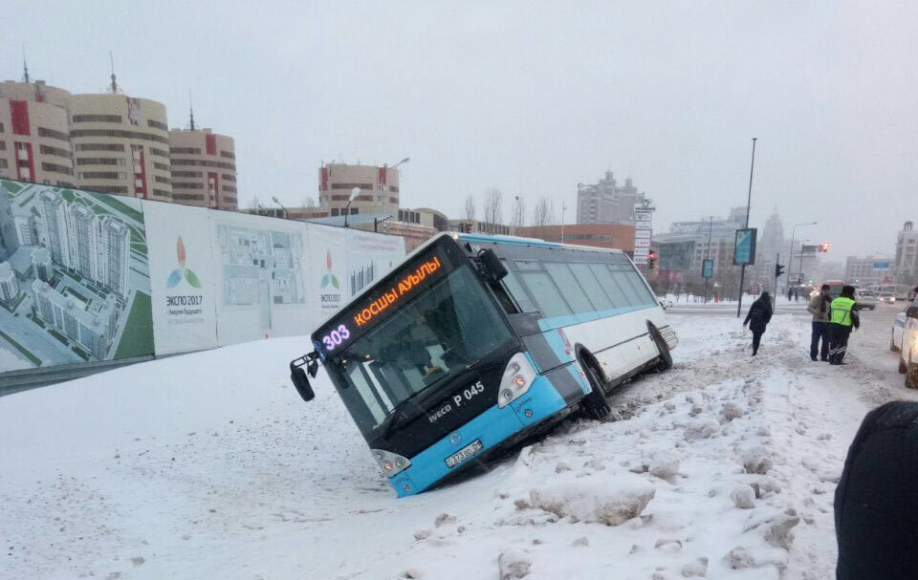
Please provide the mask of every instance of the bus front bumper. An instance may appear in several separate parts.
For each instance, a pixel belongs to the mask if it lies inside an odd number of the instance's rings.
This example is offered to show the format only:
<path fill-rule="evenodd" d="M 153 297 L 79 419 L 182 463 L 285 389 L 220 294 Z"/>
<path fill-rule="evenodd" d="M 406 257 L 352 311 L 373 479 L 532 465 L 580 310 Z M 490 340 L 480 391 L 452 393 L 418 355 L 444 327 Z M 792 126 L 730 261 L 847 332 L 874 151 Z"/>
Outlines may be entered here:
<path fill-rule="evenodd" d="M 500 408 L 496 404 L 455 431 L 410 459 L 412 466 L 389 479 L 398 496 L 403 497 L 419 493 L 472 463 L 483 454 L 498 447 L 509 438 L 536 425 L 565 408 L 567 404 L 546 376 L 538 376 L 526 393 L 506 407 Z M 447 464 L 447 460 L 459 454 L 463 458 L 451 467 Z"/>

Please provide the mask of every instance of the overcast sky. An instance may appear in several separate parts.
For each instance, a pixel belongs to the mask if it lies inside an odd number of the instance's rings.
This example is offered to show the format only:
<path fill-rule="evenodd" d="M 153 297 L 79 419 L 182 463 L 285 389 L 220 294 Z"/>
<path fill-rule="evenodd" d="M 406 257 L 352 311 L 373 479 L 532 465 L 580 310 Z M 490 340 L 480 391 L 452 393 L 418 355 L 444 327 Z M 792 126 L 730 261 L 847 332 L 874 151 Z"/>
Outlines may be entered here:
<path fill-rule="evenodd" d="M 758 137 L 751 224 L 759 227 L 776 207 L 786 223 L 818 221 L 819 226 L 798 230 L 814 240 L 833 242 L 833 256 L 894 251 L 895 233 L 904 221 L 918 216 L 918 3 L 846 1 L 774 2 L 433 2 L 156 2 L 140 4 L 111 0 L 44 2 L 34 0 L 5 6 L 0 78 L 21 78 L 21 44 L 25 44 L 32 76 L 77 93 L 101 91 L 109 80 L 109 50 L 114 52 L 119 83 L 128 94 L 166 103 L 171 127 L 187 124 L 188 92 L 193 92 L 197 123 L 236 138 L 241 203 L 257 194 L 264 202 L 274 194 L 290 205 L 317 194 L 317 169 L 323 160 L 390 164 L 410 155 L 402 173 L 402 206 L 432 206 L 459 218 L 464 196 L 497 186 L 508 200 L 521 193 L 531 206 L 543 195 L 568 203 L 567 222 L 574 221 L 577 182 L 595 182 L 610 167 L 622 180 L 628 174 L 659 206 L 654 228 L 664 231 L 672 221 L 727 213 L 730 206 L 746 204 L 752 136 Z"/>

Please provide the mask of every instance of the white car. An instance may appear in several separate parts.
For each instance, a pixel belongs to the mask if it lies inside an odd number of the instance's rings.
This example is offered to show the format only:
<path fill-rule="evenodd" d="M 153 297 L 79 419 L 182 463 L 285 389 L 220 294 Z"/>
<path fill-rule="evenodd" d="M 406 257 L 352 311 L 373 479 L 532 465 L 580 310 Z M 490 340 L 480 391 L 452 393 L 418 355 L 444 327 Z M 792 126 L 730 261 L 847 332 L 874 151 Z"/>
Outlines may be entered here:
<path fill-rule="evenodd" d="M 896 304 L 896 298 L 892 292 L 881 292 L 878 298 L 880 302 L 890 304 Z"/>
<path fill-rule="evenodd" d="M 896 325 L 900 323 L 900 319 L 904 314 L 905 322 L 901 332 L 901 340 L 899 344 L 899 372 L 905 375 L 905 387 L 918 389 L 918 298 L 907 307 L 905 311 L 897 316 Z M 894 327 L 893 340 L 895 344 L 895 325 Z"/>

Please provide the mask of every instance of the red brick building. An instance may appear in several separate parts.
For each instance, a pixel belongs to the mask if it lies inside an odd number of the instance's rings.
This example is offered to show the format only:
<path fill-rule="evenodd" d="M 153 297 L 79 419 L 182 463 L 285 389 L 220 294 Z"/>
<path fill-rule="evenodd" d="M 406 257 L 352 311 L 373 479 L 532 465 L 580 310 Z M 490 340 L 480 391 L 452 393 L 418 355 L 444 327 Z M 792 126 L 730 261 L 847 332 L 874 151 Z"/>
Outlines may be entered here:
<path fill-rule="evenodd" d="M 623 250 L 632 254 L 634 247 L 635 229 L 633 225 L 619 224 L 575 224 L 563 226 L 564 243 Z M 549 226 L 533 226 L 516 228 L 515 235 L 536 238 L 554 242 L 561 242 L 562 225 L 551 225 Z"/>

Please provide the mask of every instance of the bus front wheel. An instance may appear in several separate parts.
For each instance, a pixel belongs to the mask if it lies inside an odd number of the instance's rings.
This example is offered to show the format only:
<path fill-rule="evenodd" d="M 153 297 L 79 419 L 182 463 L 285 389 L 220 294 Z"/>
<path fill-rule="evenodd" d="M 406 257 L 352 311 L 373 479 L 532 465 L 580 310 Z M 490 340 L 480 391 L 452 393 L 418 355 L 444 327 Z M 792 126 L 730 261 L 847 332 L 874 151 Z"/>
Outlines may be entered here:
<path fill-rule="evenodd" d="M 591 392 L 584 397 L 582 404 L 583 409 L 589 417 L 596 420 L 600 420 L 608 417 L 611 412 L 611 407 L 605 396 L 604 389 L 604 383 L 593 365 L 586 363 L 581 359 L 580 363 L 585 372 L 591 387 Z"/>
<path fill-rule="evenodd" d="M 673 361 L 669 346 L 657 327 L 649 321 L 647 323 L 649 332 L 659 352 L 659 361 L 656 367 L 658 371 L 665 371 L 671 369 L 673 365 Z"/>

